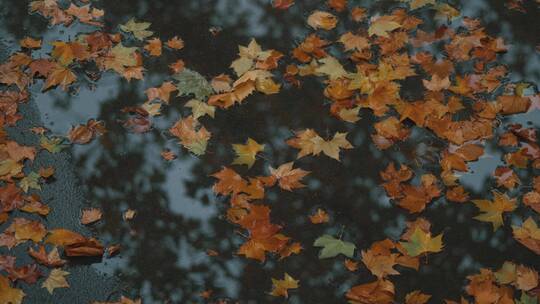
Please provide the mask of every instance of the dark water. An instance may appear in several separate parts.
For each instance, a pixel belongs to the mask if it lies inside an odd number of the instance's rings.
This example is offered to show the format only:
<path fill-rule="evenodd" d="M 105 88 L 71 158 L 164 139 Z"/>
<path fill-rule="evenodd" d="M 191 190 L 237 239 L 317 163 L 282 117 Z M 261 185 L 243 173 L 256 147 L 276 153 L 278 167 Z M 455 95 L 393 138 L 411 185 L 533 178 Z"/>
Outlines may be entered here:
<path fill-rule="evenodd" d="M 183 59 L 188 67 L 210 78 L 226 71 L 236 57 L 238 44 L 246 45 L 253 36 L 262 46 L 288 53 L 309 31 L 305 24 L 309 11 L 325 6 L 317 1 L 299 1 L 288 11 L 273 10 L 267 0 L 175 1 L 160 0 L 100 1 L 97 6 L 105 10 L 106 31 L 134 17 L 152 23 L 152 29 L 162 38 L 178 35 L 187 43 L 179 56 L 165 55 L 145 62 L 148 70 L 144 81 L 128 82 L 108 73 L 91 88 L 83 83 L 73 95 L 56 90 L 41 95 L 39 86 L 32 91 L 46 127 L 58 134 L 65 134 L 70 126 L 94 118 L 105 121 L 109 132 L 87 146 L 72 147 L 76 171 L 88 205 L 103 208 L 104 218 L 93 230 L 103 241 L 122 244 L 123 250 L 119 256 L 91 265 L 98 271 L 118 278 L 119 284 L 110 292 L 143 298 L 144 303 L 204 303 L 198 293 L 211 289 L 215 297 L 236 299 L 243 303 L 281 303 L 285 300 L 267 295 L 271 288 L 271 277 L 281 277 L 285 271 L 300 280 L 301 288 L 290 293 L 289 303 L 344 303 L 344 294 L 351 286 L 375 279 L 364 267 L 354 274 L 343 268 L 342 259 L 319 260 L 312 240 L 325 233 L 337 235 L 343 229 L 343 238 L 366 250 L 373 242 L 387 238 L 398 239 L 407 221 L 415 218 L 389 202 L 380 184 L 379 172 L 392 161 L 423 169 L 416 172 L 437 172 L 437 165 L 426 160 L 437 154 L 444 143 L 430 132 L 416 130 L 410 139 L 383 152 L 377 150 L 371 140 L 373 118 L 365 111 L 357 124 L 345 124 L 328 115 L 329 106 L 322 95 L 323 85 L 314 79 L 306 81 L 302 89 L 284 88 L 280 94 L 267 96 L 256 94 L 241 106 L 217 112 L 215 119 L 203 118 L 203 124 L 214 134 L 207 155 L 197 158 L 189 154 L 164 132 L 183 112 L 184 99 L 175 98 L 154 121 L 156 128 L 144 135 L 128 133 L 119 122 L 122 108 L 141 104 L 145 100 L 144 89 L 158 85 L 169 76 L 167 65 L 178 57 Z M 231 162 L 234 156 L 230 144 L 244 142 L 247 136 L 267 145 L 263 156 L 249 172 L 249 176 L 265 174 L 269 164 L 275 166 L 295 159 L 297 151 L 284 145 L 292 131 L 311 127 L 324 136 L 346 130 L 355 149 L 342 153 L 342 164 L 326 157 L 306 157 L 297 161 L 297 166 L 313 172 L 307 177 L 308 187 L 294 192 L 270 190 L 264 202 L 272 207 L 272 221 L 284 225 L 284 233 L 303 244 L 304 252 L 280 261 L 271 257 L 265 264 L 233 255 L 244 239 L 224 217 L 228 202 L 212 194 L 213 178 L 208 176 Z M 456 204 L 439 197 L 422 215 L 433 223 L 432 231 L 444 233 L 445 251 L 431 256 L 418 272 L 398 267 L 401 275 L 392 277 L 398 303 L 410 291 L 417 289 L 433 295 L 432 303 L 439 303 L 446 298 L 457 300 L 464 292 L 466 277 L 485 267 L 497 269 L 508 259 L 540 270 L 540 258 L 513 239 L 510 226 L 533 213 L 525 208 L 517 209 L 502 228 L 493 233 L 491 225 L 472 219 L 479 211 L 471 204 Z M 508 10 L 502 1 L 475 0 L 457 4 L 463 15 L 481 18 L 490 35 L 503 37 L 513 48 L 500 59 L 509 66 L 511 81 L 540 82 L 540 56 L 534 49 L 540 42 L 540 11 L 534 1 L 526 1 L 527 14 Z M 43 37 L 45 41 L 74 37 L 75 33 L 94 30 L 77 24 L 68 29 L 48 28 L 43 18 L 27 15 L 27 1 L 2 0 L 1 36 L 8 45 L 28 35 Z M 490 145 L 483 158 L 471 164 L 471 170 L 460 179 L 473 198 L 484 198 L 494 186 L 491 175 L 504 153 L 495 145 Z M 353 1 L 375 13 L 387 13 L 393 1 Z M 307 216 L 320 207 L 330 212 L 331 222 L 325 225 L 311 225 Z M 540 116 L 537 112 L 512 116 L 508 120 L 540 126 Z M 168 164 L 158 155 L 166 147 L 178 153 L 180 158 Z M 137 210 L 137 216 L 130 222 L 122 221 L 122 212 L 129 208 Z M 534 172 L 520 171 L 523 184 L 529 181 Z M 437 23 L 428 19 L 423 29 L 433 29 Z M 218 257 L 207 257 L 206 249 L 219 251 Z M 212 26 L 223 30 L 216 37 L 209 32 Z M 244 176 L 248 170 L 237 169 Z"/>

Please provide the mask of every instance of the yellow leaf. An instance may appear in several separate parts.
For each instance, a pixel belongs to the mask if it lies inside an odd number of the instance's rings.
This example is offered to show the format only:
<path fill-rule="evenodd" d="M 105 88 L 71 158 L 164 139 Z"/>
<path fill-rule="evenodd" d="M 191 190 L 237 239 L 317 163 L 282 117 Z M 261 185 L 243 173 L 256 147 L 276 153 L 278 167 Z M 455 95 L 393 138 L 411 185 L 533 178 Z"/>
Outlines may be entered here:
<path fill-rule="evenodd" d="M 323 64 L 316 68 L 315 72 L 320 74 L 324 74 L 328 76 L 332 80 L 344 77 L 349 77 L 349 73 L 345 70 L 339 61 L 335 58 L 331 56 L 324 57 L 318 61 Z"/>
<path fill-rule="evenodd" d="M 147 22 L 136 22 L 134 18 L 131 18 L 126 24 L 122 25 L 119 26 L 122 31 L 132 33 L 135 38 L 139 40 L 143 40 L 153 35 L 153 33 L 154 32 L 146 30 L 150 27 L 151 23 Z"/>
<path fill-rule="evenodd" d="M 434 252 L 440 252 L 443 246 L 442 241 L 442 233 L 435 237 L 431 237 L 431 233 L 424 231 L 418 227 L 416 227 L 408 242 L 399 242 L 405 249 L 408 255 L 412 257 L 415 257 L 423 253 Z"/>
<path fill-rule="evenodd" d="M 200 117 L 205 116 L 203 115 L 208 115 L 213 118 L 214 118 L 215 112 L 215 107 L 207 104 L 207 103 L 194 99 L 191 99 L 184 105 L 192 109 L 193 116 L 196 120 Z"/>
<path fill-rule="evenodd" d="M 371 21 L 372 22 L 368 30 L 369 37 L 370 36 L 376 35 L 384 37 L 389 38 L 388 32 L 390 32 L 402 26 L 399 23 L 395 22 L 393 16 L 383 16 Z"/>
<path fill-rule="evenodd" d="M 503 224 L 503 220 L 502 216 L 503 212 L 509 212 L 513 211 L 516 207 L 516 199 L 509 199 L 509 197 L 496 191 L 493 191 L 494 198 L 493 202 L 486 200 L 473 200 L 472 202 L 479 208 L 482 213 L 474 218 L 481 221 L 487 222 L 491 222 L 495 231 Z"/>
<path fill-rule="evenodd" d="M 0 276 L 0 303 L 3 304 L 18 304 L 22 303 L 22 300 L 25 295 L 25 293 L 21 290 L 16 288 L 12 288 L 10 285 L 9 280 L 5 277 L 1 275 Z"/>
<path fill-rule="evenodd" d="M 282 296 L 286 298 L 288 297 L 288 290 L 291 289 L 295 289 L 299 287 L 299 281 L 290 276 L 289 274 L 285 273 L 284 275 L 284 279 L 280 279 L 282 280 L 272 278 L 272 282 L 273 286 L 270 295 L 278 297 L 278 296 Z"/>
<path fill-rule="evenodd" d="M 287 140 L 287 144 L 295 148 L 300 149 L 297 158 L 299 158 L 309 154 L 318 155 L 322 152 L 326 155 L 339 161 L 339 155 L 340 149 L 352 149 L 353 147 L 346 138 L 347 133 L 336 132 L 333 138 L 327 141 L 322 138 L 312 129 L 308 129 L 296 133 L 296 137 L 291 139 Z"/>
<path fill-rule="evenodd" d="M 50 273 L 48 278 L 43 282 L 42 287 L 47 289 L 50 294 L 52 294 L 55 288 L 68 288 L 70 287 L 65 277 L 70 274 L 69 273 L 60 269 L 53 269 Z"/>
<path fill-rule="evenodd" d="M 234 159 L 233 164 L 241 164 L 239 165 L 245 164 L 250 168 L 254 163 L 256 159 L 256 154 L 264 150 L 265 145 L 258 144 L 254 139 L 248 138 L 245 144 L 234 144 L 232 145 L 237 157 Z"/>

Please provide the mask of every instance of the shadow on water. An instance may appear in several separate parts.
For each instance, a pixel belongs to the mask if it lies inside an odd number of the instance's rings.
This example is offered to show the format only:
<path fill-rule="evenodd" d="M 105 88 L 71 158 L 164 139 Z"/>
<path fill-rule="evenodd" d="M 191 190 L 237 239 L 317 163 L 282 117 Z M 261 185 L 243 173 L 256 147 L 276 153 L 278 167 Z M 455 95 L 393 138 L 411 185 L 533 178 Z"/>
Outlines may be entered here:
<path fill-rule="evenodd" d="M 215 119 L 204 119 L 203 124 L 214 134 L 208 154 L 200 158 L 190 155 L 161 130 L 165 130 L 180 117 L 185 98 L 175 98 L 155 122 L 158 127 L 145 134 L 128 134 L 118 121 L 121 108 L 144 102 L 144 89 L 161 83 L 168 75 L 167 64 L 174 61 L 170 54 L 144 63 L 150 67 L 144 81 L 130 83 L 107 74 L 91 90 L 83 84 L 75 94 L 65 94 L 59 90 L 35 95 L 44 122 L 53 132 L 65 134 L 70 126 L 94 118 L 105 121 L 109 132 L 89 145 L 73 147 L 77 171 L 89 204 L 103 208 L 105 218 L 93 229 L 105 241 L 123 244 L 121 255 L 93 265 L 99 270 L 119 277 L 126 294 L 142 297 L 145 303 L 162 303 L 167 300 L 176 303 L 201 302 L 199 292 L 211 289 L 216 296 L 238 299 L 243 303 L 266 303 L 283 301 L 266 295 L 271 287 L 270 277 L 281 277 L 285 271 L 300 280 L 302 288 L 291 294 L 290 303 L 344 303 L 343 293 L 353 285 L 374 280 L 368 270 L 362 268 L 353 275 L 342 266 L 342 259 L 319 260 L 311 243 L 323 233 L 336 234 L 343 229 L 345 238 L 364 250 L 373 242 L 387 238 L 398 239 L 410 217 L 406 212 L 389 202 L 380 184 L 379 172 L 391 162 L 403 163 L 436 174 L 439 169 L 411 156 L 420 153 L 436 153 L 443 143 L 429 132 L 415 132 L 408 141 L 383 152 L 377 151 L 370 138 L 373 122 L 368 112 L 363 112 L 362 120 L 353 126 L 338 121 L 328 115 L 328 106 L 322 94 L 323 84 L 307 79 L 302 89 L 284 88 L 280 94 L 268 96 L 253 96 L 241 106 L 217 112 Z M 151 28 L 163 38 L 179 35 L 187 44 L 180 56 L 189 67 L 208 77 L 227 71 L 230 63 L 236 56 L 238 43 L 244 45 L 254 36 L 264 48 L 273 48 L 286 53 L 309 32 L 304 23 L 309 11 L 321 6 L 313 1 L 300 1 L 288 11 L 273 10 L 266 0 L 176 1 L 154 0 L 104 1 L 98 4 L 106 11 L 106 24 L 110 26 L 125 22 L 133 16 L 153 23 Z M 278 262 L 272 258 L 264 264 L 233 255 L 244 239 L 224 217 L 227 202 L 214 196 L 211 189 L 214 180 L 208 176 L 233 160 L 230 143 L 241 143 L 248 137 L 267 145 L 263 156 L 249 172 L 251 176 L 265 174 L 268 165 L 274 166 L 296 159 L 296 150 L 286 147 L 284 142 L 296 129 L 311 128 L 324 135 L 347 131 L 355 149 L 343 153 L 342 165 L 326 157 L 301 158 L 297 166 L 312 172 L 307 181 L 308 187 L 292 193 L 277 190 L 268 192 L 264 201 L 272 208 L 272 221 L 284 225 L 284 233 L 303 244 L 305 252 Z M 396 286 L 396 299 L 402 299 L 407 292 L 418 289 L 433 296 L 433 304 L 445 298 L 458 299 L 468 276 L 483 267 L 497 268 L 508 258 L 540 270 L 540 262 L 534 254 L 513 240 L 509 224 L 494 233 L 491 226 L 474 220 L 477 211 L 472 204 L 455 204 L 439 198 L 422 214 L 433 223 L 433 231 L 445 233 L 445 251 L 429 257 L 429 264 L 422 265 L 419 272 L 400 268 L 401 275 L 391 278 Z M 526 14 L 507 10 L 502 1 L 488 1 L 469 1 L 461 7 L 463 15 L 482 18 L 490 34 L 503 37 L 514 48 L 502 57 L 511 70 L 513 81 L 526 80 L 538 83 L 540 78 L 540 60 L 535 48 L 540 39 L 534 29 L 540 28 L 538 6 L 528 5 Z M 44 19 L 27 15 L 26 1 L 2 0 L 2 7 L 9 7 L 7 17 L 2 19 L 3 33 L 15 41 L 28 34 L 53 39 L 74 34 L 47 28 Z M 462 182 L 476 199 L 489 194 L 493 185 L 489 177 L 503 153 L 494 146 L 487 150 L 489 156 L 471 164 L 472 172 L 462 176 Z M 321 206 L 331 214 L 331 222 L 326 225 L 310 225 L 307 215 Z M 524 123 L 540 124 L 538 114 L 522 114 L 511 118 Z M 176 152 L 180 158 L 168 164 L 158 154 L 166 147 Z M 130 222 L 122 221 L 122 213 L 129 208 L 136 210 L 138 215 Z M 380 1 L 372 10 L 384 12 L 387 1 Z M 210 27 L 219 27 L 223 30 L 216 37 L 209 33 Z M 220 252 L 215 258 L 205 255 L 208 248 Z M 521 177 L 525 182 L 533 172 L 525 172 Z M 520 210 L 516 213 L 522 218 L 528 210 Z"/>

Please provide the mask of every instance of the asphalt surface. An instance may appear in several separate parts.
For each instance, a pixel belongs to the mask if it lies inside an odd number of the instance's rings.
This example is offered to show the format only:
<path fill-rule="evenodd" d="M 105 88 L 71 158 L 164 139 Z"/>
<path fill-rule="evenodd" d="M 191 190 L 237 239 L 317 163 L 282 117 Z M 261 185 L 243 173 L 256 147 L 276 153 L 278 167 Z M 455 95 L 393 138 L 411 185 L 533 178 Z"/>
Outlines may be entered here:
<path fill-rule="evenodd" d="M 47 217 L 41 219 L 48 229 L 63 228 L 72 230 L 87 236 L 92 235 L 91 231 L 79 223 L 81 209 L 88 206 L 83 192 L 77 177 L 69 147 L 60 153 L 52 154 L 45 150 L 40 151 L 31 165 L 26 166 L 25 170 L 37 170 L 41 167 L 55 167 L 54 180 L 42 185 L 41 191 L 34 191 L 41 196 L 43 202 L 51 206 L 51 211 Z M 22 288 L 26 294 L 23 303 L 41 304 L 50 303 L 58 304 L 69 303 L 90 303 L 94 301 L 117 300 L 119 296 L 118 282 L 115 278 L 99 273 L 91 264 L 97 261 L 83 258 L 68 258 L 68 264 L 62 269 L 71 273 L 66 277 L 71 288 L 60 288 L 55 290 L 51 296 L 46 289 L 41 287 L 43 277 L 35 284 L 18 283 L 16 288 Z M 43 126 L 40 113 L 34 100 L 31 96 L 29 101 L 18 108 L 23 117 L 15 126 L 7 129 L 9 138 L 23 145 L 39 147 L 39 137 L 30 131 L 31 127 Z M 9 251 L 4 247 L 0 249 L 0 254 L 16 255 L 17 259 L 17 265 L 24 265 L 33 261 L 26 252 L 30 242 L 26 242 Z M 35 215 L 31 215 L 16 211 L 10 217 L 27 217 L 35 219 Z M 4 61 L 7 53 L 5 47 L 0 46 L 0 62 Z M 0 227 L 0 231 L 4 230 L 10 223 L 9 221 Z M 47 276 L 49 270 L 44 269 L 44 275 Z"/>

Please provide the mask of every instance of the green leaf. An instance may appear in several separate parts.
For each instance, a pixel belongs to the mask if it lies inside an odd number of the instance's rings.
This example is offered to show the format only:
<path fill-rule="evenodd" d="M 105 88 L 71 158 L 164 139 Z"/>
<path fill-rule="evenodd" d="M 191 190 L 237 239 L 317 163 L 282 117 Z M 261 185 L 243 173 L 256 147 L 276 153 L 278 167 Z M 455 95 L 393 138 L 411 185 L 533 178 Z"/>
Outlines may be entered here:
<path fill-rule="evenodd" d="M 213 93 L 213 89 L 206 79 L 200 74 L 192 70 L 186 68 L 172 77 L 179 82 L 176 84 L 178 91 L 178 96 L 184 96 L 192 94 L 199 100 L 204 100 Z"/>
<path fill-rule="evenodd" d="M 67 146 L 62 144 L 63 140 L 63 138 L 55 137 L 47 138 L 49 137 L 43 136 L 40 139 L 40 146 L 45 149 L 49 152 L 54 154 L 59 152 L 64 148 Z"/>
<path fill-rule="evenodd" d="M 330 258 L 334 257 L 340 254 L 342 254 L 350 258 L 352 258 L 354 254 L 355 246 L 353 243 L 347 242 L 337 239 L 332 236 L 328 235 L 323 235 L 315 240 L 313 245 L 316 247 L 323 247 L 319 254 L 319 259 Z"/>
<path fill-rule="evenodd" d="M 435 237 L 432 237 L 430 233 L 424 231 L 417 227 L 416 227 L 408 242 L 399 242 L 406 249 L 408 256 L 415 257 L 421 254 L 431 252 L 440 252 L 443 247 L 442 238 L 443 234 L 442 233 Z"/>
<path fill-rule="evenodd" d="M 24 192 L 28 192 L 29 189 L 34 189 L 41 190 L 41 188 L 39 184 L 39 180 L 40 176 L 39 174 L 35 172 L 31 172 L 20 181 L 19 186 Z"/>

